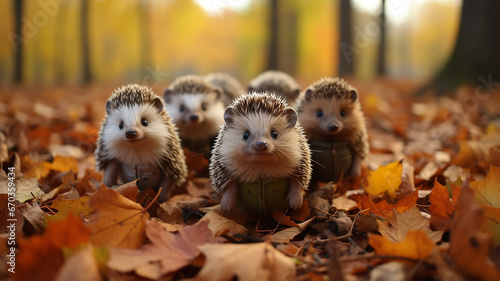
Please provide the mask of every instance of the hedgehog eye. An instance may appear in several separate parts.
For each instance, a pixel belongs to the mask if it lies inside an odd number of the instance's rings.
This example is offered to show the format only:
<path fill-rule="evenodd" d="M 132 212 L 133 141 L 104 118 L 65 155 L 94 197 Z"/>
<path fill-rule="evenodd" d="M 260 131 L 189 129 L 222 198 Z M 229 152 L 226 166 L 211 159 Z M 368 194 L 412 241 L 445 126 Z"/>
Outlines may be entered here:
<path fill-rule="evenodd" d="M 346 113 L 344 110 L 341 110 L 340 113 L 341 117 L 345 117 Z"/>
<path fill-rule="evenodd" d="M 243 140 L 248 140 L 249 136 L 250 136 L 250 132 L 247 130 L 246 130 L 243 135 Z"/>
<path fill-rule="evenodd" d="M 271 130 L 271 136 L 273 139 L 277 139 L 278 135 L 278 132 L 275 130 Z"/>
<path fill-rule="evenodd" d="M 203 111 L 206 111 L 207 109 L 207 107 L 205 103 L 201 104 L 201 107 Z"/>
<path fill-rule="evenodd" d="M 124 125 L 124 123 L 122 120 L 119 124 L 119 129 L 123 129 Z"/>
<path fill-rule="evenodd" d="M 318 110 L 317 112 L 317 116 L 320 117 L 324 116 L 323 115 L 323 111 L 322 110 Z"/>
<path fill-rule="evenodd" d="M 185 105 L 183 104 L 181 104 L 179 108 L 180 112 L 183 112 L 185 109 Z"/>
<path fill-rule="evenodd" d="M 148 121 L 144 118 L 142 118 L 141 121 L 142 126 L 146 126 L 144 127 L 148 126 Z"/>

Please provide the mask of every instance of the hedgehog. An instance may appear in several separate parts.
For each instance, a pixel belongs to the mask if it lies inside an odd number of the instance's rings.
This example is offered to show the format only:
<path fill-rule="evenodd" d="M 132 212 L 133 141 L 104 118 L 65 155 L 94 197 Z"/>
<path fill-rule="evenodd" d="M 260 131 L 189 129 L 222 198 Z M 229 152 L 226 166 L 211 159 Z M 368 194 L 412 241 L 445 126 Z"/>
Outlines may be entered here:
<path fill-rule="evenodd" d="M 318 173 L 331 163 L 338 166 L 334 172 L 338 175 L 342 172 L 344 177 L 354 177 L 359 176 L 361 169 L 361 162 L 367 156 L 369 148 L 366 125 L 356 89 L 340 78 L 323 78 L 309 86 L 305 91 L 301 93 L 297 101 L 296 108 L 299 116 L 299 120 L 304 129 L 307 137 L 311 143 L 311 151 L 322 150 L 315 147 L 315 143 L 322 146 L 330 147 L 334 152 L 336 148 L 341 150 L 344 142 L 346 147 L 343 151 L 337 151 L 337 156 L 333 155 L 333 158 L 324 163 L 326 156 L 313 152 L 312 157 L 314 162 L 318 162 L 319 167 L 313 166 L 314 174 Z M 341 167 L 345 171 L 337 171 Z"/>
<path fill-rule="evenodd" d="M 273 211 L 273 206 L 261 206 L 266 204 L 277 206 L 296 208 L 301 207 L 303 200 L 303 194 L 308 187 L 311 176 L 311 168 L 310 151 L 304 133 L 297 120 L 297 113 L 281 98 L 269 93 L 249 93 L 236 99 L 224 112 L 224 124 L 221 128 L 213 148 L 209 170 L 213 186 L 222 197 L 220 205 L 222 210 L 227 211 L 246 200 L 245 196 L 248 191 L 242 192 L 250 185 L 262 186 L 264 182 L 284 181 L 284 189 L 278 190 L 270 185 L 271 189 L 261 188 L 261 195 L 253 193 L 253 197 L 268 196 L 257 208 L 257 212 L 263 213 Z M 246 210 L 253 209 L 247 205 Z M 253 192 L 248 188 L 249 193 Z"/>
<path fill-rule="evenodd" d="M 138 179 L 137 185 L 141 190 L 150 187 L 157 191 L 161 187 L 162 191 L 158 198 L 160 202 L 166 201 L 174 188 L 182 186 L 186 182 L 187 170 L 185 155 L 181 147 L 177 130 L 165 109 L 161 98 L 150 89 L 136 84 L 124 86 L 115 90 L 106 103 L 106 116 L 101 124 L 95 154 L 97 171 L 104 170 L 103 182 L 106 186 L 111 187 Z"/>
<path fill-rule="evenodd" d="M 223 96 L 224 106 L 226 107 L 230 105 L 234 99 L 244 94 L 244 90 L 239 82 L 232 76 L 226 73 L 212 73 L 205 76 L 206 81 L 210 84 L 217 87 L 221 88 L 223 92 Z"/>
<path fill-rule="evenodd" d="M 262 73 L 250 81 L 248 88 L 248 92 L 269 92 L 274 93 L 279 96 L 285 99 L 288 104 L 293 104 L 297 98 L 300 92 L 300 88 L 296 81 L 292 77 L 286 73 L 280 71 L 270 70 Z"/>
<path fill-rule="evenodd" d="M 165 106 L 173 121 L 178 127 L 183 146 L 197 152 L 209 152 L 220 127 L 224 123 L 223 114 L 225 108 L 222 95 L 222 91 L 219 87 L 210 85 L 203 77 L 194 75 L 188 75 L 177 78 L 164 92 Z"/>

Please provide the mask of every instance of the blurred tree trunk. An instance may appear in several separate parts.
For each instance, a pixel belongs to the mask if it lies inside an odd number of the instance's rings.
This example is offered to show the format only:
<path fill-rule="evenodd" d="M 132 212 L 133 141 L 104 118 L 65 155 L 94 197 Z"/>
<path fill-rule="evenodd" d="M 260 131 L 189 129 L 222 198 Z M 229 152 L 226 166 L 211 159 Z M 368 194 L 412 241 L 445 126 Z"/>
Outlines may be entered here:
<path fill-rule="evenodd" d="M 381 4 L 380 23 L 380 40 L 378 52 L 377 74 L 379 76 L 385 75 L 386 71 L 386 61 L 385 57 L 386 45 L 386 18 L 385 5 L 386 1 L 385 0 L 381 0 Z"/>
<path fill-rule="evenodd" d="M 269 13 L 269 40 L 268 53 L 267 70 L 277 70 L 278 68 L 278 28 L 279 2 L 278 0 L 270 0 Z"/>
<path fill-rule="evenodd" d="M 283 23 L 279 28 L 277 39 L 280 43 L 278 43 L 279 49 L 276 51 L 278 55 L 277 68 L 276 68 L 293 76 L 296 71 L 296 64 L 298 53 L 297 49 L 298 41 L 297 43 L 298 37 L 297 38 L 298 30 L 298 14 L 296 5 L 292 5 L 290 0 L 280 7 L 279 16 L 280 22 Z"/>
<path fill-rule="evenodd" d="M 150 16 L 151 18 L 150 9 L 150 0 L 140 0 L 139 3 L 139 15 L 140 25 L 141 35 L 140 33 L 141 39 L 141 60 L 142 64 L 139 73 L 144 78 L 148 73 L 147 71 L 148 67 L 152 67 L 151 64 L 152 60 L 151 59 L 152 48 L 151 50 L 152 42 L 150 32 Z"/>
<path fill-rule="evenodd" d="M 13 79 L 15 83 L 21 83 L 23 80 L 23 44 L 22 40 L 23 36 L 22 31 L 22 24 L 23 6 L 24 0 L 13 0 L 14 16 L 15 42 L 16 46 L 14 49 L 14 72 Z"/>
<path fill-rule="evenodd" d="M 500 81 L 500 17 L 497 15 L 500 10 L 500 1 L 496 0 L 485 0 L 481 1 L 467 0 L 463 0 L 460 25 L 456 44 L 451 56 L 441 71 L 436 77 L 433 82 L 417 91 L 417 94 L 422 94 L 432 89 L 437 90 L 436 94 L 441 95 L 456 88 L 465 83 L 480 86 L 491 92 L 493 91 L 493 86 L 499 86 L 495 81 Z"/>
<path fill-rule="evenodd" d="M 339 63 L 338 76 L 343 76 L 352 75 L 354 71 L 353 62 L 353 56 L 354 51 L 352 31 L 352 17 L 351 12 L 352 12 L 350 0 L 340 0 L 340 34 Z"/>
<path fill-rule="evenodd" d="M 81 27 L 81 31 L 82 65 L 82 79 L 84 84 L 91 82 L 92 78 L 90 60 L 89 27 L 88 19 L 89 15 L 89 0 L 81 0 L 81 22 L 80 20 Z"/>

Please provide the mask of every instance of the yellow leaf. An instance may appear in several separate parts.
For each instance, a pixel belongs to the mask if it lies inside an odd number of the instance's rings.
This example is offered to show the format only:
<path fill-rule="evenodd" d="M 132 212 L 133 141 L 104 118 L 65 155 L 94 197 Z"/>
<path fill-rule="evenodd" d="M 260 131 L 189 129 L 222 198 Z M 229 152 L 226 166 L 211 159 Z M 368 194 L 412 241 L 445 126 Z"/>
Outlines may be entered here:
<path fill-rule="evenodd" d="M 374 248 L 376 253 L 380 255 L 390 255 L 406 257 L 416 259 L 422 259 L 428 256 L 434 250 L 435 244 L 427 236 L 424 232 L 418 230 L 408 232 L 406 238 L 400 242 L 395 243 L 390 241 L 383 236 L 379 235 L 369 235 L 369 244 Z"/>
<path fill-rule="evenodd" d="M 371 195 L 376 196 L 382 194 L 387 191 L 391 197 L 391 198 L 395 198 L 397 192 L 402 181 L 401 178 L 403 167 L 402 160 L 400 161 L 393 162 L 383 166 L 379 167 L 376 171 L 371 171 L 368 176 L 368 186 L 365 187 L 365 191 Z"/>
<path fill-rule="evenodd" d="M 66 217 L 68 213 L 72 212 L 74 214 L 83 217 L 90 215 L 93 211 L 87 203 L 89 199 L 88 195 L 77 199 L 68 199 L 58 198 L 52 203 L 51 207 L 59 211 L 60 216 Z"/>
<path fill-rule="evenodd" d="M 481 181 L 470 182 L 470 186 L 475 190 L 475 198 L 478 203 L 484 206 L 489 207 L 493 207 L 497 208 L 500 207 L 500 167 L 490 166 L 490 169 L 485 179 Z"/>

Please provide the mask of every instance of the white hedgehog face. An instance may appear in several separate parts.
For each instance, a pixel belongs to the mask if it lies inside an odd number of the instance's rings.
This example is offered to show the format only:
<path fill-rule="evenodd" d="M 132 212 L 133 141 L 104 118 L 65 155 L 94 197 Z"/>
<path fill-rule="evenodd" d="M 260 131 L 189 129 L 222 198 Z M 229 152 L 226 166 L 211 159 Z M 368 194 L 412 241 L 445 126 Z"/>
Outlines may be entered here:
<path fill-rule="evenodd" d="M 149 163 L 158 158 L 159 153 L 166 148 L 166 143 L 168 135 L 168 131 L 159 112 L 160 108 L 149 104 L 145 105 L 121 106 L 108 112 L 107 121 L 106 126 L 103 131 L 103 139 L 107 149 L 112 157 L 129 164 L 136 163 Z"/>
<path fill-rule="evenodd" d="M 300 154 L 298 133 L 295 128 L 297 120 L 297 116 L 294 110 L 289 107 L 289 118 L 283 117 L 276 117 L 266 114 L 258 113 L 245 116 L 229 116 L 227 108 L 225 115 L 226 123 L 231 123 L 224 136 L 223 144 L 221 147 L 221 155 L 224 157 L 223 162 L 231 168 L 238 178 L 243 181 L 253 181 L 263 177 L 266 178 L 278 178 L 289 176 L 291 172 L 300 160 L 301 154 Z"/>
<path fill-rule="evenodd" d="M 311 98 L 299 116 L 299 120 L 304 129 L 308 139 L 312 139 L 330 141 L 344 139 L 349 139 L 357 133 L 359 129 L 359 125 L 362 117 L 358 102 L 356 102 L 356 98 L 351 99 L 323 98 Z"/>
<path fill-rule="evenodd" d="M 173 94 L 165 97 L 166 104 L 165 106 L 174 123 L 178 126 L 181 138 L 190 140 L 205 139 L 213 136 L 217 134 L 220 126 L 223 124 L 223 118 L 224 104 L 218 97 L 217 93 L 213 92 L 208 94 L 199 93 L 195 94 Z"/>

